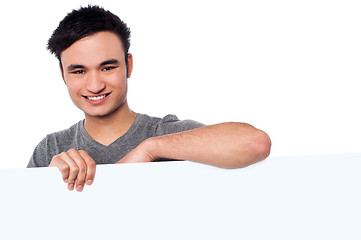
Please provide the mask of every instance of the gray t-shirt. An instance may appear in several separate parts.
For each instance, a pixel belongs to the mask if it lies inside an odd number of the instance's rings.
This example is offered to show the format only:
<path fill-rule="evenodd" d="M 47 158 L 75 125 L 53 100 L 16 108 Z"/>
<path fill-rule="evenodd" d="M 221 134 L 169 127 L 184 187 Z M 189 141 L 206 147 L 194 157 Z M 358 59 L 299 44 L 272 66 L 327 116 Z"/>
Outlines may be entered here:
<path fill-rule="evenodd" d="M 193 129 L 204 126 L 204 125 L 198 122 L 190 120 L 185 120 L 181 121 L 174 115 L 168 115 L 161 119 L 161 118 L 152 117 L 138 113 L 134 122 L 127 132 L 108 146 L 103 145 L 97 142 L 90 137 L 84 128 L 83 121 L 82 120 L 65 130 L 47 135 L 38 145 L 35 149 L 33 154 L 28 164 L 28 167 L 47 167 L 55 155 L 68 151 L 70 149 L 84 150 L 95 160 L 96 164 L 110 164 L 115 163 L 121 159 L 130 151 L 139 145 L 144 140 L 151 137 L 164 135 Z"/>

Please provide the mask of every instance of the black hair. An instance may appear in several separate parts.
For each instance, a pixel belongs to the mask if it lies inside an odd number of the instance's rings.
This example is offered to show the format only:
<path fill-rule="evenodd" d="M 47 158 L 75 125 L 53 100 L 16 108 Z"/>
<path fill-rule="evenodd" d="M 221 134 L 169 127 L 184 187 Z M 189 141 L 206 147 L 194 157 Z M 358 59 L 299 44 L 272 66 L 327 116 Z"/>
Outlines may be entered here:
<path fill-rule="evenodd" d="M 120 18 L 109 11 L 94 5 L 89 5 L 86 7 L 82 7 L 69 13 L 61 22 L 48 41 L 47 49 L 58 58 L 59 62 L 61 62 L 61 53 L 75 42 L 87 36 L 89 36 L 102 31 L 109 31 L 115 33 L 120 38 L 124 48 L 125 58 L 125 62 L 128 70 L 128 53 L 130 45 L 130 30 L 124 22 Z"/>

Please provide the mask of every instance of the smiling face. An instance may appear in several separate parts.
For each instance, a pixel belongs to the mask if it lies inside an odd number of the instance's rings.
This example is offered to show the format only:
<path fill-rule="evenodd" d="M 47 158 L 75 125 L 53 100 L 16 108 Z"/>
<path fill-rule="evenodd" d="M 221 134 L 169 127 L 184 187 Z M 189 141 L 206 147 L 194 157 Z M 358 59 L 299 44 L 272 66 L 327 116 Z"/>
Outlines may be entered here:
<path fill-rule="evenodd" d="M 131 75 L 133 63 L 131 54 L 127 55 L 128 61 L 128 71 L 126 67 L 123 45 L 121 41 L 117 35 L 111 32 L 100 32 L 81 39 L 77 41 L 61 53 L 62 74 L 70 96 L 75 105 L 83 111 L 87 117 L 105 117 L 121 110 L 126 101 L 127 89 L 127 78 Z"/>

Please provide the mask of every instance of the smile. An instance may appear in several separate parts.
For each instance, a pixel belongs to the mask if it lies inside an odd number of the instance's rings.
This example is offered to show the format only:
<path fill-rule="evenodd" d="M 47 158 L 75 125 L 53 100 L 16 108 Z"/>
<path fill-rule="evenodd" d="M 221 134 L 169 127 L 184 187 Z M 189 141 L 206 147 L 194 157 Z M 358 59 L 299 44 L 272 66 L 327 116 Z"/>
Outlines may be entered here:
<path fill-rule="evenodd" d="M 84 96 L 86 99 L 91 100 L 100 100 L 104 98 L 110 94 L 111 93 L 106 93 L 108 94 L 105 94 L 97 96 Z"/>

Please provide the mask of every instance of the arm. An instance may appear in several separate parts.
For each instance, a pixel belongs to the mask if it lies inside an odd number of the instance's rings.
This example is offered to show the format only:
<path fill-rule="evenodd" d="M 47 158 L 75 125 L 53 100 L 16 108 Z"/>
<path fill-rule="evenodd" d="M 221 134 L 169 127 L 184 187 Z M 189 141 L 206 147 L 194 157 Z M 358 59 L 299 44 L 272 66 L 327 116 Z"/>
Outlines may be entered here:
<path fill-rule="evenodd" d="M 270 152 L 271 142 L 269 136 L 264 132 L 244 123 L 240 123 L 230 122 L 207 126 L 187 131 L 156 137 L 150 138 L 141 143 L 139 146 L 130 152 L 122 159 L 117 163 L 132 162 L 145 162 L 154 160 L 160 158 L 187 160 L 203 163 L 225 168 L 236 168 L 246 166 L 264 159 L 268 156 Z"/>

